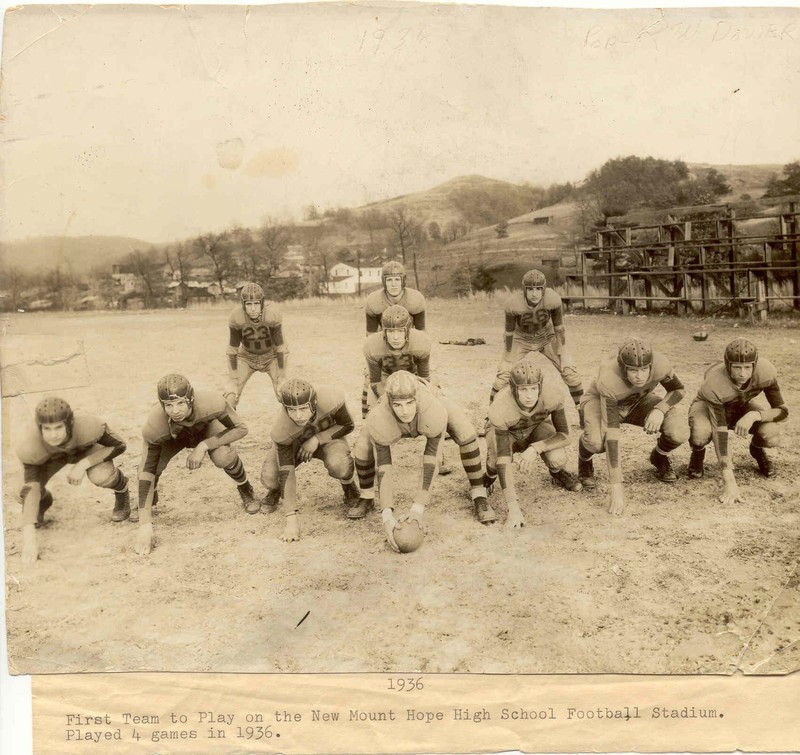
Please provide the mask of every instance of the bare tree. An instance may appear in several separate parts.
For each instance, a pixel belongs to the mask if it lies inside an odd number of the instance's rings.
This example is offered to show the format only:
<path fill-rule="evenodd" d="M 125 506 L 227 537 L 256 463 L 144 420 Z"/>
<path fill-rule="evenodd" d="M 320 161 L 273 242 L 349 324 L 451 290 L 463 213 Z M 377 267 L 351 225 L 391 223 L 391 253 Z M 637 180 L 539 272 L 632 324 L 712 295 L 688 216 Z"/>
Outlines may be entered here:
<path fill-rule="evenodd" d="M 414 237 L 419 223 L 405 205 L 399 205 L 391 210 L 388 215 L 388 224 L 393 234 L 393 238 L 401 254 L 402 261 L 405 266 L 407 260 L 407 254 L 412 248 L 414 241 Z"/>
<path fill-rule="evenodd" d="M 262 274 L 265 279 L 271 278 L 273 274 L 279 270 L 291 239 L 291 235 L 287 226 L 283 225 L 272 218 L 267 217 L 258 230 L 256 244 L 260 251 L 260 257 L 262 268 Z"/>
<path fill-rule="evenodd" d="M 193 251 L 190 245 L 183 242 L 179 242 L 164 250 L 165 261 L 175 281 L 176 277 L 179 284 L 179 302 L 180 306 L 185 307 L 187 298 L 186 294 L 188 281 L 191 275 L 192 265 L 194 257 Z"/>
<path fill-rule="evenodd" d="M 225 280 L 234 274 L 236 270 L 236 261 L 233 248 L 228 242 L 228 232 L 210 233 L 199 236 L 191 243 L 199 254 L 210 260 L 213 266 L 215 278 L 220 286 L 220 296 L 224 294 Z"/>
<path fill-rule="evenodd" d="M 135 250 L 125 258 L 127 263 L 140 280 L 144 288 L 146 302 L 150 307 L 154 304 L 160 293 L 161 285 L 163 281 L 162 268 L 157 259 L 154 247 L 147 251 Z"/>

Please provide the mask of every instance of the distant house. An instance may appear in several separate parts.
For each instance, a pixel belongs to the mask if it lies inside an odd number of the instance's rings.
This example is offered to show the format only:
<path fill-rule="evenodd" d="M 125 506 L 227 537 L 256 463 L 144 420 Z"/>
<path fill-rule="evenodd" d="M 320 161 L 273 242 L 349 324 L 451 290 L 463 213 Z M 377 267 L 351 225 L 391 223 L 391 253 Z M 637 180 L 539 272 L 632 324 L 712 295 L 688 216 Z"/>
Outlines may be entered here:
<path fill-rule="evenodd" d="M 338 263 L 329 269 L 329 280 L 321 284 L 322 292 L 331 295 L 340 295 L 357 294 L 359 290 L 359 269 L 344 263 Z M 360 278 L 361 290 L 374 288 L 381 285 L 381 267 L 362 267 L 360 271 Z"/>
<path fill-rule="evenodd" d="M 111 277 L 120 288 L 123 295 L 131 293 L 137 290 L 138 280 L 136 275 L 117 263 L 112 266 Z"/>

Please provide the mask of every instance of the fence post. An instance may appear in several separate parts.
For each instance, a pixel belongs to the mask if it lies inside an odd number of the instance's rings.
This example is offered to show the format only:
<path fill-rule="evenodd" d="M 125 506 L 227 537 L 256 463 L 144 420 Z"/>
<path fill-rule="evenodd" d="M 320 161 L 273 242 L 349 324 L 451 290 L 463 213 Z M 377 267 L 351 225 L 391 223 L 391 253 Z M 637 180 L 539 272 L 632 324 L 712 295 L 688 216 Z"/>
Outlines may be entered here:
<path fill-rule="evenodd" d="M 767 308 L 768 302 L 765 291 L 766 287 L 764 280 L 757 280 L 756 299 L 756 307 L 758 314 L 758 318 L 760 322 L 767 322 L 768 314 Z"/>

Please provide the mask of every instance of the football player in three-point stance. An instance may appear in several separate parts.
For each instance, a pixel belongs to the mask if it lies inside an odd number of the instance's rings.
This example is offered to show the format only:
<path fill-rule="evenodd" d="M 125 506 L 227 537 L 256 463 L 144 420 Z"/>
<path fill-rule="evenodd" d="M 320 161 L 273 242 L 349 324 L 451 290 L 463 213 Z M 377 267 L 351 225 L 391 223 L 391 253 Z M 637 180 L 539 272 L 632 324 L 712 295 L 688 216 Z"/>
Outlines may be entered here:
<path fill-rule="evenodd" d="M 714 365 L 706 371 L 703 383 L 689 411 L 691 457 L 689 467 L 689 478 L 703 478 L 705 449 L 709 442 L 713 441 L 722 472 L 724 487 L 720 500 L 723 504 L 731 504 L 742 498 L 735 479 L 728 446 L 728 429 L 743 438 L 751 436 L 750 453 L 757 463 L 761 474 L 771 478 L 775 473 L 774 466 L 764 449 L 780 445 L 780 428 L 777 424 L 787 418 L 788 412 L 778 384 L 776 368 L 767 360 L 759 357 L 757 347 L 747 339 L 737 338 L 726 346 L 723 362 Z M 769 404 L 769 409 L 754 400 L 762 391 Z"/>
<path fill-rule="evenodd" d="M 296 486 L 296 465 L 320 458 L 331 477 L 341 482 L 346 506 L 354 505 L 359 500 L 359 492 L 354 480 L 354 464 L 348 444 L 344 437 L 354 430 L 354 423 L 346 404 L 343 391 L 323 386 L 318 391 L 305 380 L 293 378 L 284 382 L 280 391 L 280 399 L 283 406 L 271 430 L 271 437 L 274 447 L 269 449 L 261 470 L 261 480 L 268 493 L 261 503 L 267 511 L 274 511 L 281 497 L 285 500 L 286 525 L 281 537 L 284 541 L 300 540 L 300 530 Z"/>
<path fill-rule="evenodd" d="M 277 398 L 280 384 L 285 377 L 288 364 L 288 353 L 282 330 L 282 316 L 276 305 L 266 302 L 263 288 L 255 283 L 245 283 L 240 292 L 241 304 L 232 313 L 229 320 L 229 343 L 227 350 L 229 380 L 224 393 L 225 399 L 236 409 L 244 387 L 255 371 L 267 372 L 272 380 L 274 392 Z"/>
<path fill-rule="evenodd" d="M 413 504 L 406 518 L 416 519 L 421 525 L 423 513 L 430 500 L 432 482 L 435 475 L 444 435 L 448 431 L 460 448 L 462 464 L 469 480 L 471 495 L 478 520 L 487 524 L 497 519 L 487 500 L 484 484 L 484 473 L 476 433 L 461 409 L 444 398 L 433 395 L 425 383 L 407 371 L 397 371 L 387 378 L 384 396 L 370 412 L 355 446 L 354 451 L 362 498 L 359 502 L 359 509 L 350 513 L 352 518 L 362 518 L 372 506 L 375 498 L 374 481 L 377 468 L 383 522 L 390 545 L 396 550 L 392 534 L 397 523 L 393 514 L 394 502 L 392 478 L 389 474 L 392 464 L 391 446 L 403 438 L 425 437 L 426 443 L 423 453 L 421 483 L 414 496 Z"/>
<path fill-rule="evenodd" d="M 135 550 L 142 555 L 149 555 L 153 546 L 152 505 L 156 502 L 158 481 L 172 458 L 183 449 L 191 449 L 187 459 L 187 466 L 191 471 L 200 467 L 206 455 L 236 483 L 245 510 L 250 514 L 258 513 L 261 504 L 255 497 L 241 460 L 230 444 L 244 437 L 249 432 L 246 425 L 221 395 L 211 392 L 195 391 L 187 379 L 181 375 L 170 374 L 163 377 L 157 384 L 158 405 L 153 407 L 143 429 L 144 446 L 139 475 L 138 508 L 131 511 L 131 520 L 141 522 Z"/>
<path fill-rule="evenodd" d="M 400 262 L 391 261 L 384 264 L 382 270 L 382 289 L 373 292 L 368 295 L 365 302 L 366 324 L 366 331 L 367 337 L 381 329 L 381 319 L 384 311 L 394 305 L 401 305 L 408 311 L 411 316 L 414 328 L 418 331 L 424 331 L 426 327 L 426 302 L 424 297 L 418 290 L 406 287 L 406 275 L 404 266 Z M 364 386 L 362 393 L 362 418 L 366 417 L 369 405 L 368 398 L 370 380 L 368 371 L 365 375 Z"/>
<path fill-rule="evenodd" d="M 522 279 L 522 290 L 513 294 L 506 305 L 505 318 L 504 355 L 492 387 L 490 404 L 498 392 L 508 384 L 510 370 L 519 359 L 531 352 L 540 352 L 550 360 L 559 372 L 578 409 L 583 392 L 581 379 L 567 352 L 562 302 L 559 294 L 547 286 L 546 276 L 540 271 L 535 269 L 527 272 Z"/>
<path fill-rule="evenodd" d="M 544 379 L 543 370 L 524 357 L 511 368 L 510 384 L 497 394 L 489 410 L 490 429 L 487 434 L 487 465 L 486 487 L 490 490 L 498 476 L 508 510 L 507 528 L 524 527 L 525 521 L 519 505 L 513 473 L 512 455 L 519 452 L 518 465 L 521 472 L 527 472 L 539 454 L 547 466 L 554 481 L 569 491 L 576 492 L 582 489 L 581 482 L 565 468 L 567 458 L 564 449 L 570 444 L 569 429 L 562 399 L 563 391 Z"/>
<path fill-rule="evenodd" d="M 53 495 L 45 488 L 50 478 L 66 465 L 72 465 L 67 478 L 71 485 L 80 485 L 85 475 L 96 486 L 114 490 L 116 501 L 111 517 L 113 521 L 124 521 L 130 514 L 128 479 L 111 461 L 124 452 L 127 444 L 102 421 L 94 416 L 73 411 L 67 402 L 58 397 L 46 397 L 35 408 L 35 425 L 27 429 L 16 451 L 23 465 L 24 483 L 19 495 L 22 506 L 22 561 L 26 566 L 35 563 L 39 554 L 35 528 L 44 523 L 44 515 L 53 503 Z"/>
<path fill-rule="evenodd" d="M 647 434 L 658 434 L 657 442 L 650 455 L 650 461 L 655 467 L 658 478 L 666 483 L 677 480 L 668 456 L 671 452 L 688 440 L 688 429 L 673 409 L 683 398 L 684 387 L 666 357 L 652 350 L 650 346 L 638 338 L 632 338 L 622 343 L 616 359 L 601 366 L 598 376 L 582 399 L 585 423 L 585 430 L 579 442 L 579 478 L 584 487 L 589 490 L 596 488 L 592 458 L 593 454 L 605 452 L 609 471 L 609 512 L 620 516 L 625 510 L 622 472 L 620 462 L 620 425 L 624 423 L 642 427 Z M 660 384 L 667 393 L 662 399 L 653 390 Z"/>

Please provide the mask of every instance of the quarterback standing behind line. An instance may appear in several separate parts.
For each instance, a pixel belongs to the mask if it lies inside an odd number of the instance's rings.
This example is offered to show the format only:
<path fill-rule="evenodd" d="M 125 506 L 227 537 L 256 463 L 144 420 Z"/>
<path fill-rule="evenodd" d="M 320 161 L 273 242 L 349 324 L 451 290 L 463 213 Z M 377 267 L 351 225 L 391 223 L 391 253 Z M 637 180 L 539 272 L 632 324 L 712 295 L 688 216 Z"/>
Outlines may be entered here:
<path fill-rule="evenodd" d="M 689 467 L 689 478 L 698 479 L 704 476 L 705 447 L 713 441 L 722 472 L 724 488 L 719 500 L 726 505 L 743 500 L 734 475 L 728 443 L 730 429 L 741 438 L 751 437 L 749 450 L 763 476 L 770 477 L 775 475 L 774 466 L 765 449 L 778 446 L 781 440 L 781 428 L 777 425 L 788 417 L 788 410 L 781 393 L 775 367 L 766 359 L 760 358 L 755 344 L 745 338 L 737 338 L 726 346 L 723 362 L 713 365 L 705 374 L 703 383 L 689 411 L 691 457 Z M 754 400 L 763 392 L 769 404 L 768 408 Z"/>
<path fill-rule="evenodd" d="M 140 555 L 148 555 L 153 548 L 152 506 L 156 503 L 158 481 L 172 458 L 183 449 L 191 449 L 186 465 L 189 470 L 196 470 L 201 466 L 206 455 L 235 482 L 243 505 L 248 514 L 257 514 L 261 504 L 255 497 L 241 460 L 230 444 L 246 436 L 249 429 L 221 395 L 204 391 L 195 392 L 188 380 L 181 375 L 168 374 L 157 383 L 158 404 L 151 411 L 142 432 L 144 444 L 139 475 L 138 508 L 131 511 L 131 521 L 140 521 L 139 533 L 135 549 Z"/>
<path fill-rule="evenodd" d="M 522 279 L 522 290 L 514 293 L 508 301 L 505 311 L 504 352 L 490 395 L 490 404 L 494 399 L 496 394 L 508 384 L 510 370 L 522 357 L 532 352 L 541 352 L 557 369 L 568 388 L 575 405 L 578 409 L 581 427 L 584 421 L 580 412 L 580 402 L 583 392 L 581 379 L 566 349 L 566 334 L 563 318 L 563 306 L 559 294 L 547 286 L 546 276 L 540 270 L 534 269 L 526 272 Z"/>
<path fill-rule="evenodd" d="M 267 372 L 271 378 L 275 395 L 279 399 L 279 386 L 285 377 L 288 364 L 288 351 L 283 337 L 281 313 L 275 304 L 266 301 L 264 291 L 260 285 L 250 282 L 243 286 L 240 293 L 241 305 L 234 308 L 229 320 L 229 343 L 226 350 L 228 366 L 228 382 L 224 392 L 225 398 L 232 407 L 236 409 L 244 387 L 255 372 Z"/>
<path fill-rule="evenodd" d="M 15 452 L 23 465 L 24 483 L 19 495 L 22 506 L 22 563 L 30 566 L 38 560 L 39 550 L 35 529 L 44 523 L 44 515 L 53 503 L 53 496 L 46 487 L 49 480 L 66 465 L 73 465 L 66 478 L 71 485 L 80 485 L 85 475 L 96 486 L 114 490 L 116 502 L 110 519 L 116 522 L 127 520 L 130 513 L 128 478 L 112 463 L 113 459 L 126 451 L 126 443 L 97 417 L 73 411 L 67 402 L 57 397 L 46 397 L 39 402 L 35 410 L 35 426 L 26 429 Z"/>
<path fill-rule="evenodd" d="M 601 366 L 597 377 L 583 398 L 582 405 L 585 421 L 585 430 L 579 442 L 578 468 L 580 480 L 586 490 L 596 489 L 592 456 L 598 453 L 606 452 L 609 477 L 609 512 L 615 515 L 623 515 L 625 508 L 620 452 L 621 423 L 643 427 L 646 434 L 659 436 L 649 458 L 659 480 L 670 483 L 677 480 L 669 458 L 670 453 L 688 440 L 688 429 L 674 409 L 684 396 L 684 387 L 665 356 L 652 350 L 648 344 L 636 337 L 624 342 L 618 351 L 617 358 Z M 667 394 L 662 399 L 653 391 L 660 384 Z"/>
<path fill-rule="evenodd" d="M 344 438 L 354 430 L 354 422 L 346 405 L 344 393 L 340 390 L 323 386 L 318 391 L 307 381 L 295 377 L 283 382 L 280 392 L 282 410 L 278 414 L 270 434 L 274 448 L 269 448 L 261 470 L 261 480 L 268 493 L 262 501 L 262 508 L 269 513 L 275 510 L 281 497 L 285 503 L 286 524 L 280 539 L 288 542 L 300 539 L 299 509 L 296 487 L 296 466 L 317 459 L 322 461 L 330 477 L 339 480 L 342 487 L 345 506 L 353 505 L 358 501 L 359 491 L 354 479 L 354 462 L 347 442 Z"/>
<path fill-rule="evenodd" d="M 424 331 L 426 327 L 426 302 L 424 296 L 417 290 L 406 286 L 406 275 L 404 266 L 398 261 L 389 261 L 382 266 L 382 288 L 369 294 L 365 300 L 366 333 L 368 337 L 382 329 L 381 319 L 384 312 L 390 307 L 397 305 L 404 307 L 411 317 L 415 331 Z M 365 372 L 364 384 L 362 392 L 362 419 L 366 417 L 368 411 L 369 373 Z"/>

